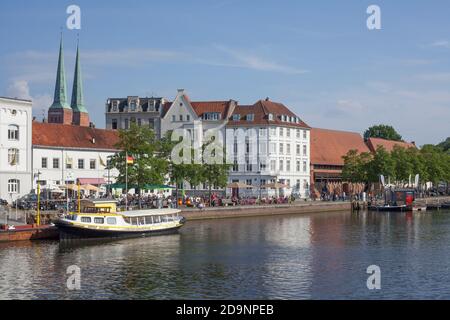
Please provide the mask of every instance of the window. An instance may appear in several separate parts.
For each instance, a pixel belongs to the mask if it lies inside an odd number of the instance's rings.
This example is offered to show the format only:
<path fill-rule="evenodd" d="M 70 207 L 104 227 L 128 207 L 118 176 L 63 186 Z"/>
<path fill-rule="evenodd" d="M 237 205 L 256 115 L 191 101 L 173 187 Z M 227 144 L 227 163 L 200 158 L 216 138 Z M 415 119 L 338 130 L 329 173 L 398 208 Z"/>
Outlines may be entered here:
<path fill-rule="evenodd" d="M 96 161 L 95 159 L 91 159 L 90 162 L 90 168 L 91 170 L 95 170 L 96 168 Z"/>
<path fill-rule="evenodd" d="M 265 162 L 266 161 L 262 161 L 261 163 L 260 161 L 260 171 L 265 171 L 267 166 Z"/>
<path fill-rule="evenodd" d="M 186 115 L 186 121 L 190 121 L 190 115 Z"/>
<path fill-rule="evenodd" d="M 8 193 L 16 194 L 20 192 L 20 181 L 17 179 L 11 179 L 9 180 L 8 181 Z"/>
<path fill-rule="evenodd" d="M 47 161 L 48 159 L 43 157 L 41 160 L 41 168 L 46 169 L 48 165 Z"/>
<path fill-rule="evenodd" d="M 203 114 L 203 120 L 212 121 L 216 121 L 221 119 L 221 114 L 217 112 L 208 112 Z"/>
<path fill-rule="evenodd" d="M 296 137 L 299 138 L 301 137 L 301 130 L 300 129 L 296 129 Z"/>
<path fill-rule="evenodd" d="M 307 139 L 307 132 L 305 129 L 303 132 L 303 138 L 306 139 Z"/>
<path fill-rule="evenodd" d="M 84 223 L 91 223 L 91 217 L 81 217 L 81 222 Z"/>
<path fill-rule="evenodd" d="M 183 119 L 183 115 L 179 115 L 179 119 L 182 123 Z"/>
<path fill-rule="evenodd" d="M 303 155 L 306 156 L 307 156 L 307 146 L 305 145 L 303 145 Z"/>
<path fill-rule="evenodd" d="M 279 131 L 280 131 L 279 136 L 282 137 L 283 137 L 284 133 L 284 128 L 280 128 Z"/>
<path fill-rule="evenodd" d="M 290 137 L 291 131 L 290 127 L 289 129 L 288 127 L 286 130 L 286 136 L 289 137 Z"/>
<path fill-rule="evenodd" d="M 276 162 L 275 160 L 271 160 L 270 163 L 270 170 L 272 171 L 276 171 Z"/>
<path fill-rule="evenodd" d="M 252 185 L 252 180 L 251 179 L 247 179 L 246 182 L 247 185 L 250 186 Z M 246 189 L 250 189 L 252 188 L 248 188 Z"/>
<path fill-rule="evenodd" d="M 234 121 L 240 121 L 240 114 L 233 114 L 232 119 Z"/>
<path fill-rule="evenodd" d="M 152 129 L 154 129 L 155 120 L 153 119 L 149 119 L 149 127 Z"/>
<path fill-rule="evenodd" d="M 303 172 L 307 172 L 307 162 L 305 161 L 303 161 Z"/>
<path fill-rule="evenodd" d="M 142 119 L 138 118 L 138 123 L 137 121 L 138 126 L 141 126 L 142 124 Z"/>
<path fill-rule="evenodd" d="M 276 136 L 276 128 L 270 128 L 270 136 Z"/>
<path fill-rule="evenodd" d="M 113 119 L 112 122 L 112 128 L 113 130 L 117 130 L 118 128 L 118 124 L 117 119 Z"/>
<path fill-rule="evenodd" d="M 251 172 L 253 168 L 252 169 L 252 165 L 249 160 L 250 159 L 246 159 L 246 171 Z"/>
<path fill-rule="evenodd" d="M 259 147 L 259 155 L 262 156 L 266 156 L 267 154 L 267 144 L 263 142 L 260 142 Z"/>
<path fill-rule="evenodd" d="M 267 135 L 267 129 L 265 128 L 260 128 L 259 131 L 259 135 L 262 137 L 266 137 Z"/>
<path fill-rule="evenodd" d="M 131 102 L 130 106 L 130 110 L 132 111 L 136 111 L 136 102 Z"/>
<path fill-rule="evenodd" d="M 59 158 L 53 158 L 53 169 L 59 169 Z"/>
<path fill-rule="evenodd" d="M 117 112 L 118 108 L 118 101 L 113 101 L 113 111 L 116 112 Z"/>
<path fill-rule="evenodd" d="M 236 160 L 234 160 L 233 165 L 233 172 L 235 172 L 239 171 L 238 161 Z"/>
<path fill-rule="evenodd" d="M 96 217 L 94 219 L 94 223 L 97 224 L 104 224 L 104 218 Z"/>
<path fill-rule="evenodd" d="M 8 163 L 12 166 L 18 165 L 20 163 L 19 154 L 19 150 L 15 148 L 12 148 L 8 150 Z"/>
<path fill-rule="evenodd" d="M 301 148 L 300 144 L 297 144 L 296 147 L 296 155 L 300 156 L 301 154 Z"/>
<path fill-rule="evenodd" d="M 286 171 L 290 172 L 291 170 L 291 162 L 292 161 L 288 160 L 286 162 Z"/>
<path fill-rule="evenodd" d="M 78 169 L 84 169 L 84 159 L 78 159 Z"/>
<path fill-rule="evenodd" d="M 283 160 L 279 160 L 279 171 L 284 171 L 284 165 Z"/>
<path fill-rule="evenodd" d="M 176 122 L 176 116 L 174 115 L 172 115 L 172 122 Z"/>
<path fill-rule="evenodd" d="M 284 144 L 282 143 L 280 143 L 279 148 L 279 153 L 282 154 L 284 153 Z"/>
<path fill-rule="evenodd" d="M 246 116 L 246 120 L 250 122 L 254 121 L 254 114 L 249 114 Z"/>
<path fill-rule="evenodd" d="M 292 154 L 291 153 L 291 150 L 289 142 L 286 146 L 286 150 L 288 155 Z"/>
<path fill-rule="evenodd" d="M 296 163 L 296 171 L 299 172 L 301 171 L 301 162 L 297 160 Z"/>
<path fill-rule="evenodd" d="M 129 121 L 130 120 L 126 119 L 124 121 L 124 127 L 126 130 L 129 129 Z"/>
<path fill-rule="evenodd" d="M 274 118 L 272 113 L 271 112 L 268 116 L 268 120 L 271 121 L 273 121 Z"/>
<path fill-rule="evenodd" d="M 270 154 L 276 154 L 276 143 L 271 142 L 270 145 Z"/>
<path fill-rule="evenodd" d="M 8 128 L 8 139 L 11 140 L 19 140 L 19 127 L 16 125 L 9 125 Z"/>

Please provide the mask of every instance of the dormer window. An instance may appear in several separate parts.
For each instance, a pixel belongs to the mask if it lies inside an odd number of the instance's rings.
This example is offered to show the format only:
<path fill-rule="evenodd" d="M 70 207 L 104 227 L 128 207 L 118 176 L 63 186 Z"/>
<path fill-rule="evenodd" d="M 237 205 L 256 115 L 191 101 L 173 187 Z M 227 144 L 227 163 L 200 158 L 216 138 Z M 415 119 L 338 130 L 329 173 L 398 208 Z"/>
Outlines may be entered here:
<path fill-rule="evenodd" d="M 234 121 L 240 121 L 240 116 L 241 118 L 240 114 L 233 114 L 232 119 Z"/>
<path fill-rule="evenodd" d="M 253 121 L 254 121 L 254 114 L 249 114 L 246 116 L 246 120 L 250 122 Z"/>
<path fill-rule="evenodd" d="M 113 112 L 117 112 L 118 110 L 118 101 L 113 101 L 112 104 L 112 110 Z"/>
<path fill-rule="evenodd" d="M 274 118 L 272 113 L 271 112 L 268 116 L 268 120 L 271 121 L 273 121 Z"/>
<path fill-rule="evenodd" d="M 203 120 L 210 121 L 215 121 L 220 120 L 222 114 L 214 112 L 210 112 L 208 113 L 204 113 L 203 116 Z"/>
<path fill-rule="evenodd" d="M 130 111 L 134 111 L 132 112 L 136 111 L 136 101 L 135 103 L 134 101 L 130 103 Z"/>

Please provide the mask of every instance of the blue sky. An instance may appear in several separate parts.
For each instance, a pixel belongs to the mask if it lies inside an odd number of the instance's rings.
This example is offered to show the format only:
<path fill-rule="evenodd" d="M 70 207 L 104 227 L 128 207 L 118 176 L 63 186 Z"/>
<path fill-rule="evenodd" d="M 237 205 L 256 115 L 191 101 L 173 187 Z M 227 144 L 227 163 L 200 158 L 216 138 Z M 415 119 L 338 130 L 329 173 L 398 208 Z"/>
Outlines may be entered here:
<path fill-rule="evenodd" d="M 82 26 L 80 31 L 63 30 L 68 88 L 71 93 L 77 36 L 79 32 L 86 105 L 97 127 L 104 127 L 104 105 L 107 98 L 131 95 L 175 97 L 177 88 L 185 88 L 192 100 L 236 100 L 243 104 L 250 104 L 267 97 L 286 104 L 311 126 L 362 132 L 371 125 L 381 123 L 391 124 L 408 140 L 422 144 L 440 142 L 450 135 L 450 3 L 444 0 L 422 1 L 338 0 L 298 1 L 239 0 L 155 1 L 134 0 L 120 1 L 56 1 L 2 0 L 0 6 L 0 94 L 34 99 L 34 115 L 41 116 L 51 103 L 54 87 L 60 32 L 67 20 L 66 8 L 73 3 L 81 6 Z M 380 5 L 382 15 L 382 30 L 369 31 L 366 26 L 366 9 L 371 4 Z"/>

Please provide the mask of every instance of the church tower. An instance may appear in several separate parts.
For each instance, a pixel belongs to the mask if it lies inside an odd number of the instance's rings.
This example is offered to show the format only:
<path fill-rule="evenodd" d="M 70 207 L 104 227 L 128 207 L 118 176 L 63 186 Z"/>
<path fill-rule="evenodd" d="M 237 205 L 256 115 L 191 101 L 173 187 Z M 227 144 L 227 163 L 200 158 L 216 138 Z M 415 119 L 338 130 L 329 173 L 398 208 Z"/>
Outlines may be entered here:
<path fill-rule="evenodd" d="M 73 114 L 73 124 L 80 126 L 86 126 L 86 127 L 90 125 L 90 121 L 88 112 L 84 104 L 83 88 L 82 79 L 80 60 L 79 47 L 78 43 L 77 49 L 75 69 L 73 86 L 71 103 L 71 107 Z"/>
<path fill-rule="evenodd" d="M 59 53 L 59 57 L 57 73 L 53 103 L 49 109 L 48 114 L 48 123 L 72 124 L 73 113 L 71 108 L 68 104 L 67 99 L 67 88 L 65 76 L 64 58 L 63 51 L 63 40 L 61 35 L 61 39 Z"/>

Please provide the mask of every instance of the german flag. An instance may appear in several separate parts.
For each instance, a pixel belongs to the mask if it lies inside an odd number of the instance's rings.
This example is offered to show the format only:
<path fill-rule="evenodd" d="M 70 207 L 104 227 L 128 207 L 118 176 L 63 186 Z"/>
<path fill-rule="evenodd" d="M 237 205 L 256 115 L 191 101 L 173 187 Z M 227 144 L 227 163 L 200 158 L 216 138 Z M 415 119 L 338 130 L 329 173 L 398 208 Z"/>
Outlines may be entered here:
<path fill-rule="evenodd" d="M 134 158 L 131 156 L 127 156 L 126 161 L 126 162 L 128 165 L 132 164 L 130 165 L 134 164 Z"/>

